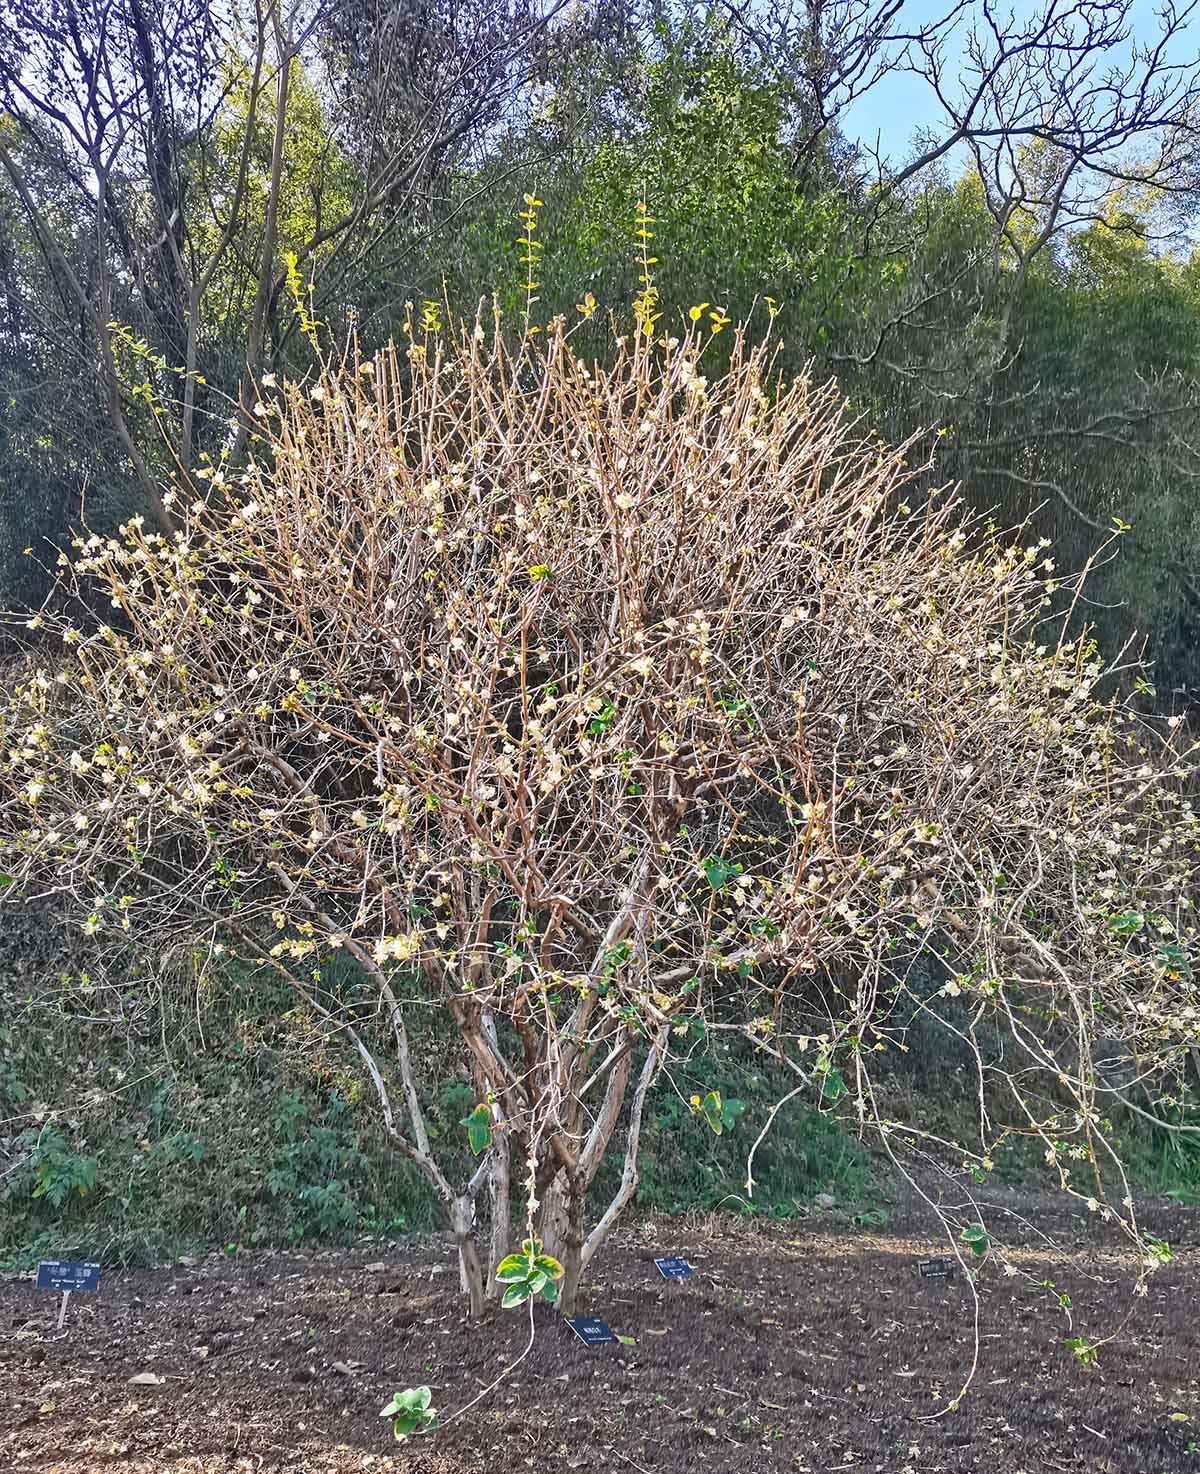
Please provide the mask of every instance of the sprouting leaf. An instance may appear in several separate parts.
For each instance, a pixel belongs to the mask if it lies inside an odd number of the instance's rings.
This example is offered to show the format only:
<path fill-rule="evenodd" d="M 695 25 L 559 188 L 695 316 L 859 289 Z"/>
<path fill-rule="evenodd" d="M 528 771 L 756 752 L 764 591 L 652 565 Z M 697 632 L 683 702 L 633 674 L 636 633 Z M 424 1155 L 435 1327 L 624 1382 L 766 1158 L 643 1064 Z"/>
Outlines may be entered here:
<path fill-rule="evenodd" d="M 528 574 L 533 581 L 548 581 L 553 579 L 554 575 L 552 570 L 549 565 L 543 564 L 537 564 L 530 566 L 527 570 Z"/>
<path fill-rule="evenodd" d="M 398 1441 L 426 1430 L 435 1422 L 436 1413 L 431 1405 L 432 1397 L 431 1389 L 426 1385 L 397 1392 L 392 1399 L 381 1411 L 380 1416 L 393 1418 L 393 1434 Z"/>
<path fill-rule="evenodd" d="M 616 1339 L 621 1345 L 633 1346 L 637 1344 L 636 1339 L 630 1336 L 617 1334 Z"/>
<path fill-rule="evenodd" d="M 702 862 L 702 870 L 711 887 L 716 891 L 721 891 L 729 878 L 741 872 L 741 866 L 732 864 L 719 857 L 711 856 Z"/>
<path fill-rule="evenodd" d="M 1095 1365 L 1098 1361 L 1098 1347 L 1083 1337 L 1075 1337 L 1073 1338 L 1064 1338 L 1064 1344 L 1071 1350 L 1073 1355 L 1079 1363 L 1085 1367 Z"/>
<path fill-rule="evenodd" d="M 1119 935 L 1133 935 L 1141 931 L 1143 926 L 1143 918 L 1140 913 L 1131 910 L 1110 917 L 1107 924 L 1109 929 Z"/>

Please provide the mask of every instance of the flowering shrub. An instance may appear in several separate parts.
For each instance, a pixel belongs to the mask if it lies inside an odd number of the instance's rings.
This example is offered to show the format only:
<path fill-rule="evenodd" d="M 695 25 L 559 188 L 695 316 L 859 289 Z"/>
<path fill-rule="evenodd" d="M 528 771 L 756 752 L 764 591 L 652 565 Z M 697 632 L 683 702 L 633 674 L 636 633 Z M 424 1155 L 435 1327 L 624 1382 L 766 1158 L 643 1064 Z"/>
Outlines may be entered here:
<path fill-rule="evenodd" d="M 1086 633 L 1068 633 L 1046 548 L 1009 542 L 963 519 L 950 494 L 918 492 L 904 454 L 856 430 L 834 388 L 772 380 L 770 350 L 735 337 L 729 369 L 714 383 L 704 373 L 708 318 L 673 339 L 649 307 L 606 369 L 580 360 L 561 321 L 507 349 L 498 323 L 452 327 L 428 310 L 403 351 L 323 371 L 312 385 L 265 383 L 250 462 L 201 468 L 202 494 L 175 492 L 170 536 L 131 522 L 116 540 L 80 539 L 60 568 L 64 594 L 111 599 L 111 625 L 77 628 L 57 614 L 63 660 L 20 676 L 3 713 L 0 800 L 8 897 L 52 885 L 89 934 L 159 949 L 200 938 L 286 975 L 304 1006 L 335 1021 L 362 1056 L 390 1134 L 443 1198 L 475 1312 L 506 1287 L 479 1256 L 476 1204 L 488 1197 L 493 1267 L 524 1237 L 562 1266 L 559 1303 L 570 1313 L 581 1273 L 636 1190 L 642 1107 L 651 1083 L 701 1032 L 741 1031 L 790 1068 L 813 1099 L 874 1131 L 898 1161 L 931 1154 L 967 1181 L 985 1177 L 996 1140 L 1017 1131 L 1041 1136 L 1057 1184 L 1139 1232 L 1105 1117 L 1122 1090 L 1169 1075 L 1196 1036 L 1192 898 L 1197 836 L 1179 730 L 1124 703 Z M 905 1046 L 908 979 L 934 957 L 967 1011 L 966 1035 L 998 1023 L 1009 1041 L 1001 1057 L 977 1047 L 982 1131 L 974 1144 L 946 1143 L 889 1117 L 876 1089 L 876 1060 Z M 474 1078 L 470 1177 L 451 1182 L 425 1118 L 427 1081 L 408 1044 L 412 1009 L 444 1009 L 459 1033 Z M 625 1162 L 616 1196 L 590 1225 L 584 1200 L 605 1153 L 619 1142 Z M 335 953 L 354 958 L 371 998 L 334 996 L 321 972 Z M 378 1059 L 355 1026 L 368 1008 L 390 1019 L 395 1055 Z M 733 1126 L 735 1102 L 695 1101 L 698 1129 Z M 524 1185 L 525 1230 L 508 1221 L 512 1175 Z M 986 1260 L 990 1243 L 969 1207 L 971 1260 Z"/>

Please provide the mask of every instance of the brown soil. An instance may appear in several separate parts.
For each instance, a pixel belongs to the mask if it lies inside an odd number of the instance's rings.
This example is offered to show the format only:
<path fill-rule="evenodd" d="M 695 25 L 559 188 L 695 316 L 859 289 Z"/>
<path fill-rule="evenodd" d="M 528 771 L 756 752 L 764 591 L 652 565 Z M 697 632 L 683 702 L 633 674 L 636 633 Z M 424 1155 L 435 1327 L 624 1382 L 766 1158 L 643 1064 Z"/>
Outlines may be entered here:
<path fill-rule="evenodd" d="M 529 1330 L 525 1312 L 498 1314 L 479 1328 L 464 1324 L 451 1255 L 443 1243 L 372 1244 L 362 1250 L 222 1256 L 154 1271 L 106 1274 L 99 1295 L 73 1297 L 65 1334 L 56 1333 L 57 1296 L 35 1293 L 28 1276 L 0 1281 L 0 1470 L 51 1474 L 390 1474 L 522 1474 L 527 1469 L 639 1471 L 645 1474 L 871 1471 L 875 1474 L 1044 1474 L 1165 1474 L 1199 1470 L 1200 1310 L 1196 1209 L 1160 1208 L 1150 1218 L 1177 1251 L 1141 1300 L 1130 1296 L 1130 1262 L 1092 1219 L 1084 1246 L 1068 1257 L 1025 1230 L 1018 1263 L 1071 1296 L 1072 1329 L 1048 1292 L 988 1264 L 980 1279 L 979 1371 L 959 1411 L 946 1411 L 972 1362 L 975 1308 L 967 1282 L 921 1280 L 916 1259 L 945 1250 L 926 1219 L 906 1210 L 884 1231 L 863 1231 L 829 1216 L 764 1231 L 726 1220 L 689 1228 L 663 1221 L 620 1233 L 597 1262 L 581 1308 L 637 1342 L 586 1349 L 547 1308 L 531 1354 L 508 1380 L 440 1431 L 398 1447 L 378 1411 L 396 1387 L 429 1383 L 442 1419 L 464 1404 L 521 1352 Z M 1129 1311 L 1132 1318 L 1090 1371 L 1075 1366 L 1063 1337 L 1113 1329 Z M 659 1280 L 654 1254 L 685 1254 L 697 1273 L 680 1286 Z M 149 1371 L 165 1379 L 159 1386 L 132 1385 L 129 1378 Z"/>

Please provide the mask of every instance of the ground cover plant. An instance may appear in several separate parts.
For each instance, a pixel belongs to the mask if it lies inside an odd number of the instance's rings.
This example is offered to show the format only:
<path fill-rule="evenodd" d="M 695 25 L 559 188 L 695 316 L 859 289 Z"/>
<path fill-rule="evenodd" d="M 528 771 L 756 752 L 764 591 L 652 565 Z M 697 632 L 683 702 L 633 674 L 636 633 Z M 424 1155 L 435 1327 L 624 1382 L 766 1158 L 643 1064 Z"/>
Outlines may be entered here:
<path fill-rule="evenodd" d="M 1141 1233 L 1109 1115 L 1138 1086 L 1169 1091 L 1194 1037 L 1192 881 L 1197 836 L 1180 727 L 1141 712 L 1070 617 L 1079 581 L 1061 582 L 1045 550 L 969 520 L 948 493 L 922 491 L 907 457 L 852 421 L 836 388 L 773 373 L 771 337 L 756 345 L 706 303 L 671 330 L 657 304 L 649 211 L 638 210 L 642 290 L 607 367 L 577 355 L 567 321 L 536 322 L 537 200 L 524 212 L 528 302 L 515 332 L 497 315 L 460 323 L 431 301 L 407 325 L 403 349 L 321 365 L 308 382 L 263 380 L 249 462 L 208 461 L 196 475 L 205 492 L 167 491 L 171 531 L 132 521 L 117 538 L 81 537 L 59 568 L 60 598 L 29 621 L 60 636 L 62 661 L 21 673 L 5 710 L 0 778 L 5 899 L 57 896 L 100 951 L 199 949 L 277 974 L 298 1006 L 343 1035 L 371 1081 L 383 1129 L 440 1200 L 474 1317 L 491 1297 L 575 1307 L 581 1278 L 635 1192 L 647 1093 L 699 1039 L 736 1033 L 793 1075 L 795 1095 L 845 1117 L 904 1168 L 937 1164 L 948 1187 L 940 1208 L 964 1263 L 986 1261 L 994 1240 L 971 1193 L 1014 1134 L 1035 1138 L 1060 1188 L 1139 1244 L 1138 1284 L 1170 1251 Z M 904 1051 L 932 961 L 980 1085 L 974 1134 L 956 1141 L 887 1114 L 876 1091 L 878 1057 Z M 473 1086 L 451 1151 L 432 1135 L 412 1022 L 434 1010 L 453 1026 Z M 698 1129 L 726 1133 L 741 1108 L 714 1089 L 688 1098 Z M 588 1218 L 589 1190 L 611 1148 L 622 1162 L 610 1198 Z M 81 617 L 101 594 L 114 612 L 97 628 Z M 746 1198 L 767 1122 L 747 1151 Z"/>

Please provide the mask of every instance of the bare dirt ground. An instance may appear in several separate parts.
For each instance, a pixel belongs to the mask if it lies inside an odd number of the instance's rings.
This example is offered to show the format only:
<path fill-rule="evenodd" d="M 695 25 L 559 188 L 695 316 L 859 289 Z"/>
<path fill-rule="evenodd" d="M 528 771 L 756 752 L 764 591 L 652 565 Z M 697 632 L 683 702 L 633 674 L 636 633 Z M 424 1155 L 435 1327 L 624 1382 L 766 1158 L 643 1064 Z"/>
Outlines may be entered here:
<path fill-rule="evenodd" d="M 0 1281 L 0 1472 L 30 1474 L 523 1474 L 527 1470 L 840 1474 L 1044 1474 L 1169 1474 L 1200 1469 L 1200 1210 L 1159 1206 L 1146 1216 L 1176 1252 L 1142 1299 L 1132 1298 L 1130 1260 L 1098 1223 L 1048 1219 L 1075 1252 L 1059 1254 L 1029 1230 L 1013 1230 L 1021 1270 L 1054 1282 L 1053 1293 L 988 1263 L 979 1279 L 979 1369 L 959 1411 L 947 1411 L 972 1362 L 976 1308 L 966 1280 L 922 1280 L 917 1258 L 946 1251 L 929 1218 L 905 1208 L 885 1230 L 866 1231 L 828 1216 L 765 1230 L 721 1219 L 696 1227 L 661 1220 L 620 1233 L 596 1262 L 581 1308 L 636 1342 L 586 1349 L 547 1308 L 530 1355 L 514 1374 L 463 1416 L 401 1447 L 378 1412 L 395 1388 L 428 1383 L 443 1421 L 503 1371 L 529 1339 L 525 1312 L 498 1313 L 482 1326 L 465 1325 L 449 1246 L 429 1241 L 334 1251 L 215 1256 L 154 1271 L 106 1274 L 99 1295 L 72 1297 L 65 1334 L 56 1332 L 57 1296 L 36 1293 L 28 1276 Z M 1113 1329 L 1131 1317 L 1091 1370 L 1076 1366 L 1063 1338 Z M 685 1254 L 695 1277 L 677 1286 L 659 1279 L 654 1254 Z M 1056 1304 L 1058 1293 L 1071 1295 L 1071 1327 Z M 129 1381 L 148 1372 L 163 1380 L 154 1386 Z"/>

